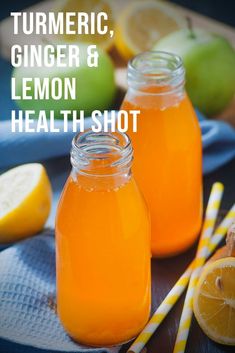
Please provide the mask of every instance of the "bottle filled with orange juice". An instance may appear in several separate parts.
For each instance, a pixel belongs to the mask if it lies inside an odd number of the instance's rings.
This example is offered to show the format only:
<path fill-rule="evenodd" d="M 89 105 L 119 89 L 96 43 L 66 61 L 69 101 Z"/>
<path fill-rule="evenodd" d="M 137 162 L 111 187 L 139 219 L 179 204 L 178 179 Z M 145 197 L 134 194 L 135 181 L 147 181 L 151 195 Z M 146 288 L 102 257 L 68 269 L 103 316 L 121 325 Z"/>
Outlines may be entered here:
<path fill-rule="evenodd" d="M 59 316 L 64 327 L 72 338 L 84 344 L 94 346 L 109 346 L 125 342 L 136 336 L 144 326 L 149 318 L 150 308 L 150 217 L 145 203 L 131 172 L 131 168 L 133 151 L 131 143 L 127 135 L 120 133 L 96 133 L 90 131 L 76 135 L 73 141 L 71 155 L 72 170 L 64 189 L 58 207 L 56 225 L 57 300 Z"/>
<path fill-rule="evenodd" d="M 138 119 L 138 131 L 133 133 L 131 124 L 128 133 L 131 138 L 135 154 L 135 158 L 133 168 L 135 177 L 143 192 L 151 213 L 151 237 L 152 255 L 161 257 L 174 255 L 183 251 L 192 245 L 200 230 L 202 218 L 202 150 L 200 128 L 192 106 L 184 89 L 185 74 L 181 59 L 175 55 L 163 52 L 146 52 L 137 56 L 129 62 L 128 71 L 128 90 L 121 108 L 128 111 L 133 110 L 141 110 Z"/>

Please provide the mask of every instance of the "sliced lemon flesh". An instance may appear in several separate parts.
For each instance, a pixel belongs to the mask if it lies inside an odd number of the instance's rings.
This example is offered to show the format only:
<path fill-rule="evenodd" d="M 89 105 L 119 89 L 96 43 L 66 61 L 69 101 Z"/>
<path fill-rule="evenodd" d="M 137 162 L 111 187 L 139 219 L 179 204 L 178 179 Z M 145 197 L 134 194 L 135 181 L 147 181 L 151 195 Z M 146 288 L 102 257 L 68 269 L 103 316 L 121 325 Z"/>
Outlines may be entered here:
<path fill-rule="evenodd" d="M 115 43 L 121 55 L 126 59 L 128 59 L 137 54 L 144 51 L 151 50 L 154 44 L 162 37 L 170 33 L 186 26 L 186 22 L 184 18 L 179 15 L 177 11 L 172 10 L 170 6 L 160 1 L 136 1 L 129 4 L 121 13 L 118 19 L 117 19 L 115 35 Z"/>
<path fill-rule="evenodd" d="M 35 163 L 30 164 L 26 164 L 12 169 L 0 175 L 0 242 L 3 243 L 10 242 L 21 239 L 36 233 L 42 229 L 47 219 L 50 212 L 52 195 L 50 182 L 45 169 L 41 164 Z"/>
<path fill-rule="evenodd" d="M 108 16 L 108 18 L 105 22 L 104 25 L 108 26 L 109 30 L 114 30 L 113 13 L 110 0 L 62 0 L 59 9 L 58 7 L 58 12 L 63 12 L 64 14 L 68 12 L 75 12 L 73 13 L 84 12 L 90 14 L 91 12 L 95 13 L 95 16 L 101 12 L 105 12 Z M 73 43 L 85 42 L 86 43 L 92 43 L 96 44 L 105 50 L 108 50 L 113 45 L 114 37 L 111 37 L 108 30 L 107 34 L 102 35 L 98 33 L 90 34 L 65 34 L 56 36 L 62 41 Z M 78 25 L 76 22 L 75 25 L 70 28 L 75 31 L 77 31 Z M 89 18 L 89 23 L 91 26 L 91 21 Z"/>
<path fill-rule="evenodd" d="M 217 260 L 209 264 L 204 268 L 197 286 L 194 298 L 194 313 L 199 324 L 203 331 L 214 341 L 222 344 L 231 345 L 235 345 L 235 257 L 228 257 Z"/>

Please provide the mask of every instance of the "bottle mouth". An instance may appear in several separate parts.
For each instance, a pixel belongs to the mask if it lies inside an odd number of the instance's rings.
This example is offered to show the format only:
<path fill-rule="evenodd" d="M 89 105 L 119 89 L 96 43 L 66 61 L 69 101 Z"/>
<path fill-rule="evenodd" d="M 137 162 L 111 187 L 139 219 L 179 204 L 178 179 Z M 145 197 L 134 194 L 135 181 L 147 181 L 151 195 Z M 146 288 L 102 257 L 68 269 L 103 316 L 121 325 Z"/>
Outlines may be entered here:
<path fill-rule="evenodd" d="M 125 169 L 129 170 L 130 169 L 133 157 L 133 151 L 131 142 L 129 138 L 125 133 L 117 132 L 110 133 L 106 132 L 95 133 L 91 129 L 83 133 L 78 133 L 74 138 L 72 142 L 71 157 L 71 162 L 74 168 L 81 173 L 98 176 L 104 176 L 122 173 Z"/>
<path fill-rule="evenodd" d="M 170 88 L 174 88 L 184 84 L 185 72 L 183 65 L 182 60 L 179 56 L 172 53 L 161 51 L 148 51 L 140 54 L 134 57 L 128 64 L 128 82 L 130 86 L 134 88 L 137 87 L 141 88 L 143 86 L 154 86 Z"/>

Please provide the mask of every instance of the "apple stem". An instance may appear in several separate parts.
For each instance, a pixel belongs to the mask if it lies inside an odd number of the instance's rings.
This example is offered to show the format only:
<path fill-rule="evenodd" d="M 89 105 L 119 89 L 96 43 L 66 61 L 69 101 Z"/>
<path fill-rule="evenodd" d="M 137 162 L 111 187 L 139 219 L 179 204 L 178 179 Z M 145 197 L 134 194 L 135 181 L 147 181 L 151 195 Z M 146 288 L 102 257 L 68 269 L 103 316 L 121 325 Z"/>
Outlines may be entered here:
<path fill-rule="evenodd" d="M 192 20 L 191 18 L 187 16 L 186 18 L 189 32 L 190 32 L 190 37 L 194 39 L 196 38 L 196 37 L 195 33 L 193 29 Z"/>

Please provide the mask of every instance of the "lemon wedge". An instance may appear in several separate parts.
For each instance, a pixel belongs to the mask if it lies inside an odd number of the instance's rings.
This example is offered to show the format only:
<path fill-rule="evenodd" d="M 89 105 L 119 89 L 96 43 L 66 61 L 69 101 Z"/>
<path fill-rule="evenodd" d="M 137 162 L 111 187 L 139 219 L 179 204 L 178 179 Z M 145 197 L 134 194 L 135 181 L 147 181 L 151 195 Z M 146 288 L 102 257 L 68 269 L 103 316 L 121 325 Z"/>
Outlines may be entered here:
<path fill-rule="evenodd" d="M 139 53 L 147 50 L 151 50 L 153 46 L 159 39 L 173 31 L 186 27 L 186 20 L 168 5 L 160 1 L 152 0 L 150 1 L 136 1 L 132 2 L 126 7 L 123 10 L 117 19 L 116 23 L 115 38 L 115 44 L 122 57 L 127 60 Z"/>
<path fill-rule="evenodd" d="M 215 342 L 227 345 L 235 345 L 235 257 L 227 257 L 215 261 L 206 265 L 200 277 L 195 294 L 193 306 L 194 306 L 194 313 L 198 322 L 198 323 L 207 336 L 211 338 Z"/>
<path fill-rule="evenodd" d="M 0 175 L 0 242 L 3 243 L 12 242 L 32 235 L 40 231 L 43 227 L 47 219 L 50 212 L 52 195 L 51 186 L 45 169 L 41 164 L 35 163 L 18 166 Z"/>

